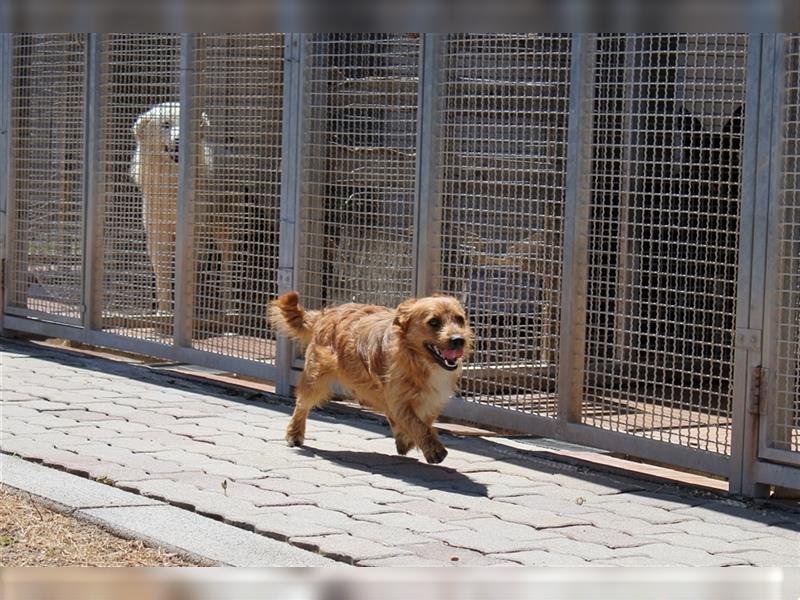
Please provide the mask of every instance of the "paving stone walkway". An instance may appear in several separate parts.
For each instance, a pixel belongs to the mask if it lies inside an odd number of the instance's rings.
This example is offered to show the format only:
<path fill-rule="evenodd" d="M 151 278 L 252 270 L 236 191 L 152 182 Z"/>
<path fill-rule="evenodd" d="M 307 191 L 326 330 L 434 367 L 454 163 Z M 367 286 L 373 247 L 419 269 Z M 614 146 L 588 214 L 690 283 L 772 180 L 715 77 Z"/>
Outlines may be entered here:
<path fill-rule="evenodd" d="M 288 448 L 283 435 L 291 405 L 265 395 L 182 379 L 144 367 L 0 339 L 1 363 L 0 450 L 176 505 L 350 564 L 384 566 L 503 565 L 727 566 L 731 565 L 800 566 L 800 513 L 766 508 L 703 492 L 608 474 L 532 456 L 482 439 L 442 436 L 450 452 L 443 465 L 431 466 L 414 457 L 397 456 L 387 426 L 373 418 L 328 410 L 315 412 L 309 422 L 305 449 Z"/>

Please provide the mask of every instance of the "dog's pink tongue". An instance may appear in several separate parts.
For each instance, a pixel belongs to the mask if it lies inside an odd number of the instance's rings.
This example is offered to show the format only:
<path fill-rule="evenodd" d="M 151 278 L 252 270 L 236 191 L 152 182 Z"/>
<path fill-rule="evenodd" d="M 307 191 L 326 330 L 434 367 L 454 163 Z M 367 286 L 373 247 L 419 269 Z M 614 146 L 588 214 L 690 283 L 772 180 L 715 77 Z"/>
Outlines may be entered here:
<path fill-rule="evenodd" d="M 463 354 L 463 349 L 448 349 L 446 350 L 442 350 L 441 353 L 442 357 L 450 361 L 454 361 L 460 358 Z"/>

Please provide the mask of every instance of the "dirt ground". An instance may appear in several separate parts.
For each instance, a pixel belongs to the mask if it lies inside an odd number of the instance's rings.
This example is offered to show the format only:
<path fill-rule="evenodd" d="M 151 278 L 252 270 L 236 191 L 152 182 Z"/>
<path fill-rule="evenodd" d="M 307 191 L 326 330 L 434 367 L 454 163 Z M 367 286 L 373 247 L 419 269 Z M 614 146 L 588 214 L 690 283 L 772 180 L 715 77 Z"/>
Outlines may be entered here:
<path fill-rule="evenodd" d="M 198 563 L 190 562 L 181 557 L 147 545 L 141 541 L 124 539 L 111 534 L 99 527 L 49 509 L 34 501 L 30 496 L 0 485 L 0 567 L 125 566 L 197 566 Z"/>

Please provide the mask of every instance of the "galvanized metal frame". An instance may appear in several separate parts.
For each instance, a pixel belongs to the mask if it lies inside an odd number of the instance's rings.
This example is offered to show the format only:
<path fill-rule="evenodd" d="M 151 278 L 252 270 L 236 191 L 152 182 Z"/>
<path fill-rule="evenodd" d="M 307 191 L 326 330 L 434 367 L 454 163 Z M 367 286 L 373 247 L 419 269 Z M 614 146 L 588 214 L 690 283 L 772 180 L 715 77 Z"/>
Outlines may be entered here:
<path fill-rule="evenodd" d="M 748 38 L 746 109 L 742 163 L 742 177 L 740 211 L 740 239 L 734 368 L 731 453 L 730 491 L 752 495 L 758 492 L 752 469 L 756 456 L 758 419 L 754 418 L 748 406 L 751 402 L 753 370 L 761 365 L 761 347 L 752 343 L 759 341 L 763 307 L 758 290 L 763 289 L 764 249 L 756 240 L 765 240 L 764 231 L 760 231 L 761 237 L 755 235 L 766 220 L 765 200 L 769 198 L 768 166 L 771 157 L 766 150 L 770 145 L 771 130 L 763 126 L 771 117 L 773 87 L 771 75 L 775 51 L 774 40 L 769 36 L 753 34 Z"/>
<path fill-rule="evenodd" d="M 298 244 L 297 225 L 299 221 L 300 195 L 299 191 L 300 175 L 301 130 L 300 125 L 302 110 L 304 40 L 301 34 L 285 34 L 283 119 L 281 168 L 282 172 L 280 218 L 280 239 L 278 273 L 278 293 L 283 294 L 294 289 L 296 285 L 296 258 L 298 254 Z M 291 395 L 291 390 L 294 349 L 292 342 L 285 336 L 278 334 L 276 352 L 276 392 L 282 395 Z"/>
<path fill-rule="evenodd" d="M 87 52 L 85 110 L 85 142 L 83 183 L 84 191 L 83 238 L 84 249 L 83 262 L 83 327 L 90 329 L 100 329 L 102 317 L 102 239 L 103 207 L 99 201 L 101 194 L 97 172 L 99 147 L 100 115 L 100 80 L 102 71 L 100 49 L 102 34 L 87 34 L 88 48 Z"/>
<path fill-rule="evenodd" d="M 296 123 L 294 129 L 297 145 L 294 155 L 296 160 L 292 209 L 295 221 L 294 236 L 291 249 L 292 261 L 292 271 L 291 275 L 292 287 L 296 290 L 304 290 L 306 283 L 303 276 L 301 249 L 303 235 L 308 235 L 300 230 L 303 204 L 309 193 L 310 184 L 303 176 L 307 158 L 304 151 L 308 134 L 307 96 L 308 92 L 306 84 L 306 65 L 311 34 L 305 33 L 295 34 L 297 42 L 295 76 L 296 80 L 292 87 L 296 90 L 292 109 Z M 278 362 L 283 373 L 282 389 L 286 387 L 287 374 L 296 381 L 304 365 L 303 357 L 297 355 L 295 344 L 279 335 Z"/>
<path fill-rule="evenodd" d="M 194 50 L 196 41 L 194 34 L 182 34 L 180 53 L 180 108 L 179 172 L 177 207 L 177 221 L 175 247 L 174 338 L 174 345 L 188 347 L 192 345 L 192 320 L 194 316 L 194 262 L 195 258 L 194 239 L 195 222 L 194 215 L 194 194 L 196 171 L 197 136 L 195 132 L 194 97 L 195 71 L 199 68 L 195 63 L 196 59 Z"/>
<path fill-rule="evenodd" d="M 7 258 L 9 254 L 8 242 L 12 225 L 9 207 L 10 192 L 12 183 L 11 170 L 11 130 L 11 83 L 13 63 L 13 33 L 1 33 L 0 38 L 0 334 L 5 328 L 5 316 L 7 281 Z"/>
<path fill-rule="evenodd" d="M 89 345 L 115 349 L 136 354 L 161 358 L 167 361 L 198 365 L 224 372 L 232 372 L 246 376 L 272 380 L 275 366 L 236 357 L 227 356 L 183 346 L 166 346 L 160 343 L 138 338 L 127 337 L 114 333 L 86 329 L 82 327 L 49 322 L 11 315 L 6 315 L 6 329 L 49 337 L 66 339 Z"/>
<path fill-rule="evenodd" d="M 588 228 L 590 204 L 590 178 L 592 143 L 592 109 L 594 36 L 590 34 L 577 34 L 572 37 L 570 85 L 570 103 L 564 231 L 563 269 L 562 273 L 560 363 L 558 389 L 558 421 L 563 425 L 580 422 L 583 392 L 588 264 Z"/>
<path fill-rule="evenodd" d="M 302 245 L 302 237 L 309 234 L 300 230 L 299 226 L 303 208 L 306 198 L 315 194 L 310 189 L 318 184 L 307 181 L 304 174 L 308 158 L 305 153 L 306 143 L 310 135 L 308 125 L 310 118 L 308 109 L 307 70 L 307 63 L 312 34 L 297 34 L 299 39 L 297 77 L 297 124 L 296 128 L 298 141 L 296 175 L 295 213 L 297 217 L 297 225 L 293 249 L 293 284 L 296 289 L 305 291 L 307 287 L 301 262 L 303 258 L 301 249 Z M 303 360 L 292 357 L 293 368 L 302 369 Z M 314 224 L 315 232 L 320 231 L 318 225 Z M 314 132 L 317 136 L 322 137 L 324 133 Z M 324 81 L 317 84 L 323 85 Z"/>
<path fill-rule="evenodd" d="M 766 485 L 773 485 L 784 488 L 789 488 L 795 490 L 800 489 L 800 469 L 795 465 L 782 464 L 779 462 L 772 462 L 764 460 L 757 460 L 752 465 L 753 479 L 761 484 L 755 491 L 760 495 L 766 492 Z M 733 493 L 738 493 L 745 496 L 751 496 L 747 488 L 743 488 L 743 490 Z"/>
<path fill-rule="evenodd" d="M 532 435 L 554 438 L 669 464 L 676 465 L 699 471 L 724 475 L 729 471 L 729 458 L 723 455 L 700 451 L 687 447 L 589 426 L 579 423 L 561 421 L 540 416 L 506 409 L 500 407 L 466 401 L 460 398 L 453 398 L 445 409 L 445 416 L 517 432 L 525 432 Z"/>
<path fill-rule="evenodd" d="M 15 189 L 16 185 L 15 162 L 13 158 L 12 146 L 14 134 L 14 125 L 12 115 L 13 96 L 14 44 L 14 34 L 8 33 L 2 35 L 4 44 L 2 58 L 7 71 L 4 75 L 5 82 L 5 88 L 2 92 L 2 110 L 5 114 L 6 122 L 4 129 L 5 151 L 0 167 L 4 172 L 6 179 L 0 182 L 4 196 L 3 208 L 5 213 L 3 237 L 2 278 L 2 306 L 4 323 L 6 315 L 11 308 L 8 297 L 12 289 L 13 256 L 14 258 L 13 246 L 18 228 L 15 217 Z"/>
<path fill-rule="evenodd" d="M 416 277 L 414 287 L 416 296 L 426 296 L 433 293 L 434 261 L 440 260 L 438 233 L 441 224 L 441 206 L 440 181 L 436 174 L 438 152 L 437 111 L 438 107 L 437 86 L 440 71 L 439 64 L 444 36 L 439 34 L 423 34 L 421 45 L 417 131 L 416 182 L 416 203 L 414 217 L 414 266 Z"/>

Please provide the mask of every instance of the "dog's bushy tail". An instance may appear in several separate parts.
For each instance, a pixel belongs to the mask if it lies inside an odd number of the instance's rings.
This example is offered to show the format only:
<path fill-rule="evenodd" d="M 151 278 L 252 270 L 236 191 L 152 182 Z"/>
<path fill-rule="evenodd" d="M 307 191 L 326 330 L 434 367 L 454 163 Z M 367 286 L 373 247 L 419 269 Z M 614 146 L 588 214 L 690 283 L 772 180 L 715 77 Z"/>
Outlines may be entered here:
<path fill-rule="evenodd" d="M 271 302 L 269 313 L 270 323 L 281 332 L 305 344 L 311 342 L 313 325 L 319 311 L 306 311 L 299 303 L 299 294 L 295 291 L 287 293 Z"/>

